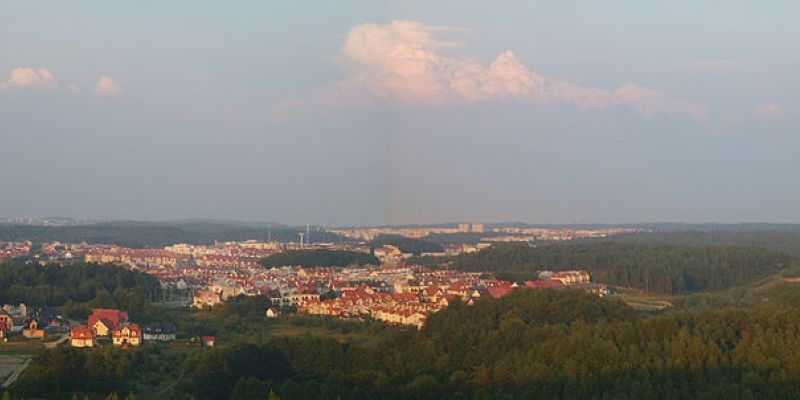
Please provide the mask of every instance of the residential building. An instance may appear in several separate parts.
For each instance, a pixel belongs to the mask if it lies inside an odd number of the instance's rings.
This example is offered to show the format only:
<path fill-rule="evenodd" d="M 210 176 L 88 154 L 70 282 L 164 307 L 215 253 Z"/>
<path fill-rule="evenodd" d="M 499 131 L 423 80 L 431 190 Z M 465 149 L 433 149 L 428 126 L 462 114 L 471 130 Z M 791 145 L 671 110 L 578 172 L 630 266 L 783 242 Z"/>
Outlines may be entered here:
<path fill-rule="evenodd" d="M 163 322 L 156 324 L 151 324 L 144 327 L 142 336 L 145 341 L 171 341 L 176 339 L 176 330 L 174 324 L 167 322 Z"/>
<path fill-rule="evenodd" d="M 89 327 L 83 326 L 73 327 L 70 334 L 70 344 L 72 347 L 83 348 L 88 347 L 90 348 L 94 346 L 94 335 L 93 331 Z"/>
<path fill-rule="evenodd" d="M 142 342 L 142 330 L 138 325 L 135 324 L 123 325 L 112 332 L 112 341 L 113 345 L 118 347 L 139 346 Z"/>

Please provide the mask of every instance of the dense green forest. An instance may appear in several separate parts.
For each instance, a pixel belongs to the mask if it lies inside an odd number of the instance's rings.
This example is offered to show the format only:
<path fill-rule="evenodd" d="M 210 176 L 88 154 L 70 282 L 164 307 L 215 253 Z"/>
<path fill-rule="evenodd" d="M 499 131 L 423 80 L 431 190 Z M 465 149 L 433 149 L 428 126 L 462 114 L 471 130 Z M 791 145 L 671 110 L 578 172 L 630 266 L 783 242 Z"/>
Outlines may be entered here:
<path fill-rule="evenodd" d="M 176 374 L 177 383 L 157 398 L 188 399 L 266 399 L 270 392 L 285 399 L 467 399 L 603 398 L 626 399 L 721 398 L 795 398 L 800 395 L 800 310 L 793 307 L 766 306 L 749 309 L 696 312 L 674 312 L 643 318 L 621 302 L 599 298 L 578 290 L 517 290 L 502 299 L 485 299 L 470 307 L 457 303 L 433 316 L 422 330 L 392 328 L 373 334 L 372 341 L 352 342 L 314 335 L 262 337 L 253 331 L 249 340 L 236 340 L 210 348 L 184 351 L 181 359 L 174 355 L 181 345 L 167 346 L 149 345 L 135 351 L 63 349 L 42 352 L 12 388 L 14 397 L 70 398 L 70 391 L 105 393 L 140 393 L 161 370 Z M 264 316 L 251 316 L 253 323 L 264 323 Z M 355 329 L 371 330 L 368 324 L 354 324 Z"/>
<path fill-rule="evenodd" d="M 424 240 L 444 244 L 453 244 L 468 243 L 473 244 L 479 242 L 483 237 L 490 236 L 494 236 L 490 233 L 454 233 L 452 234 L 431 234 L 425 237 Z"/>
<path fill-rule="evenodd" d="M 104 244 L 115 244 L 131 247 L 160 247 L 177 243 L 211 244 L 215 241 L 271 240 L 288 242 L 299 240 L 298 233 L 305 232 L 305 228 L 296 228 L 277 226 L 272 228 L 219 223 L 159 223 L 137 222 L 113 222 L 98 224 L 56 227 L 25 225 L 8 225 L 0 224 L 0 241 L 13 241 L 30 240 L 37 243 L 52 241 L 59 241 L 67 243 L 78 243 L 82 242 Z M 344 238 L 315 227 L 311 232 L 306 242 L 342 242 Z"/>
<path fill-rule="evenodd" d="M 646 244 L 609 242 L 586 244 L 553 244 L 534 247 L 524 244 L 501 244 L 477 253 L 460 255 L 452 259 L 449 267 L 473 271 L 490 271 L 501 277 L 516 279 L 533 279 L 539 269 L 563 270 L 572 269 L 586 269 L 591 273 L 594 281 L 615 285 L 639 288 L 649 292 L 675 294 L 705 290 L 721 290 L 748 283 L 767 276 L 796 263 L 794 258 L 784 253 L 749 246 L 701 246 Z M 440 262 L 434 259 L 427 261 Z"/>
<path fill-rule="evenodd" d="M 738 230 L 683 231 L 670 231 L 646 232 L 631 234 L 614 235 L 603 239 L 592 239 L 592 241 L 607 241 L 626 242 L 644 244 L 696 245 L 706 246 L 737 245 L 761 247 L 768 249 L 785 252 L 800 257 L 800 230 L 787 228 L 786 230 L 762 230 L 758 231 Z"/>
<path fill-rule="evenodd" d="M 19 261 L 0 263 L 0 304 L 10 303 L 14 304 L 21 303 L 38 306 L 46 305 L 60 307 L 67 316 L 76 318 L 85 317 L 90 311 L 90 307 L 119 307 L 130 311 L 133 317 L 146 319 L 154 312 L 148 300 L 149 293 L 156 290 L 160 287 L 157 279 L 149 275 L 109 265 L 78 263 L 69 264 L 64 266 L 29 264 Z"/>
<path fill-rule="evenodd" d="M 279 253 L 265 258 L 261 260 L 261 264 L 267 267 L 294 266 L 315 267 L 333 266 L 366 265 L 370 264 L 374 265 L 378 264 L 378 259 L 369 254 L 359 252 L 347 251 L 321 250 L 298 250 Z"/>
<path fill-rule="evenodd" d="M 419 256 L 422 253 L 434 253 L 443 252 L 444 250 L 441 244 L 426 240 L 394 235 L 380 235 L 370 243 L 370 247 L 373 249 L 379 246 L 386 245 L 392 245 L 397 247 L 404 253 L 411 253 Z"/>

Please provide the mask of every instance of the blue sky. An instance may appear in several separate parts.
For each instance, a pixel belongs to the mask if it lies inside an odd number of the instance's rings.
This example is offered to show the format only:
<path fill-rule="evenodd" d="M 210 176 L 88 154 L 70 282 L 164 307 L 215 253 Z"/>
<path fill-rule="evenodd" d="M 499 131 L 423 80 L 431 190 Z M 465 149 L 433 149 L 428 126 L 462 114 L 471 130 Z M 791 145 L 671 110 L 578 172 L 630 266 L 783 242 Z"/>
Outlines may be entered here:
<path fill-rule="evenodd" d="M 800 222 L 798 106 L 800 55 L 798 47 L 800 4 L 788 1 L 615 1 L 611 2 L 447 1 L 237 2 L 49 2 L 5 2 L 0 8 L 0 192 L 0 216 L 58 215 L 123 219 L 228 218 L 296 223 L 357 224 L 458 221 L 601 222 L 730 222 L 751 221 Z"/>

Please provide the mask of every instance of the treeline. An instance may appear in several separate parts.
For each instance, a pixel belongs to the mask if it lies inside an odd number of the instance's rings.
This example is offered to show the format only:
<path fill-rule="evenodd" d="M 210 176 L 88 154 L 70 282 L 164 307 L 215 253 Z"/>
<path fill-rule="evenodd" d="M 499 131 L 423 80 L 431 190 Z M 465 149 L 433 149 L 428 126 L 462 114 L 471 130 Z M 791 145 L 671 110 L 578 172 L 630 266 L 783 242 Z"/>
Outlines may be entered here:
<path fill-rule="evenodd" d="M 117 244 L 122 246 L 138 248 L 153 247 L 160 247 L 177 243 L 211 244 L 215 241 L 271 240 L 286 242 L 299 240 L 298 233 L 305 232 L 305 228 L 296 228 L 281 226 L 269 228 L 220 223 L 160 223 L 138 222 L 115 222 L 98 224 L 56 227 L 25 225 L 0 225 L 0 241 L 15 241 L 30 240 L 36 243 L 55 241 L 70 243 Z M 322 229 L 313 228 L 306 242 L 340 242 L 346 239 Z"/>
<path fill-rule="evenodd" d="M 404 253 L 411 253 L 415 255 L 419 255 L 422 253 L 439 253 L 445 251 L 441 244 L 426 240 L 395 235 L 380 235 L 370 243 L 371 250 L 384 245 L 392 245 L 397 247 Z"/>
<path fill-rule="evenodd" d="M 266 267 L 294 266 L 317 267 L 361 265 L 378 264 L 378 259 L 369 254 L 365 253 L 350 251 L 320 250 L 299 250 L 284 252 L 272 255 L 261 260 L 260 263 Z"/>
<path fill-rule="evenodd" d="M 160 287 L 157 279 L 147 274 L 109 265 L 74 263 L 63 266 L 30 264 L 15 261 L 0 264 L 0 304 L 9 303 L 13 304 L 24 303 L 28 305 L 60 307 L 66 315 L 76 318 L 86 317 L 92 307 L 119 307 L 130 311 L 133 316 L 146 319 L 154 312 L 150 307 L 148 295 Z"/>
<path fill-rule="evenodd" d="M 197 398 L 265 398 L 270 391 L 289 399 L 347 399 L 586 398 L 783 398 L 800 396 L 800 365 L 795 362 L 800 353 L 800 347 L 795 344 L 800 328 L 796 322 L 800 316 L 798 309 L 760 309 L 748 311 L 722 311 L 693 314 L 680 313 L 640 319 L 624 304 L 600 299 L 578 291 L 519 290 L 505 299 L 483 301 L 474 306 L 456 305 L 432 317 L 422 332 L 399 330 L 383 336 L 377 341 L 359 347 L 314 337 L 275 338 L 265 345 L 235 345 L 196 353 L 189 361 L 181 391 Z"/>
<path fill-rule="evenodd" d="M 540 269 L 562 270 L 575 269 L 586 269 L 591 273 L 594 281 L 615 285 L 639 288 L 649 292 L 672 294 L 709 290 L 721 290 L 748 283 L 790 266 L 796 260 L 787 254 L 754 247 L 740 246 L 700 246 L 645 244 L 609 242 L 588 244 L 554 244 L 535 247 L 523 244 L 501 244 L 477 253 L 460 255 L 451 260 L 451 267 L 462 270 L 495 272 L 498 276 L 514 279 L 534 279 Z"/>
<path fill-rule="evenodd" d="M 110 347 L 102 350 L 75 349 L 68 347 L 59 347 L 51 350 L 43 350 L 36 354 L 31 364 L 20 376 L 12 387 L 11 396 L 15 399 L 37 398 L 58 399 L 83 398 L 73 394 L 80 393 L 90 398 L 106 398 L 105 394 L 114 393 L 121 394 L 123 398 L 134 391 L 133 382 L 139 380 L 155 380 L 164 379 L 163 374 L 171 367 L 166 363 L 183 361 L 178 357 L 165 354 L 157 347 L 134 348 L 124 351 L 114 351 Z"/>
<path fill-rule="evenodd" d="M 179 372 L 166 368 L 179 360 L 166 353 L 158 357 L 159 347 L 148 346 L 132 352 L 113 350 L 93 351 L 63 349 L 40 355 L 12 388 L 14 397 L 70 398 L 71 392 L 91 390 L 99 393 L 139 391 L 145 371 L 181 376 L 171 391 L 160 394 L 159 398 L 232 399 L 265 399 L 272 393 L 285 399 L 488 399 L 589 398 L 642 399 L 701 398 L 797 398 L 800 394 L 800 346 L 796 345 L 800 332 L 800 310 L 793 307 L 762 307 L 746 310 L 719 310 L 693 313 L 675 312 L 644 318 L 619 301 L 603 299 L 577 290 L 516 290 L 502 299 L 483 299 L 472 307 L 458 303 L 432 316 L 422 330 L 396 328 L 386 331 L 365 342 L 352 343 L 310 335 L 241 341 L 189 352 Z"/>
<path fill-rule="evenodd" d="M 731 230 L 685 231 L 672 231 L 646 232 L 630 234 L 614 235 L 607 238 L 592 240 L 612 241 L 645 244 L 692 245 L 710 246 L 731 245 L 754 246 L 788 253 L 800 257 L 800 231 L 793 224 L 781 230 L 776 227 L 768 226 L 761 230 Z"/>

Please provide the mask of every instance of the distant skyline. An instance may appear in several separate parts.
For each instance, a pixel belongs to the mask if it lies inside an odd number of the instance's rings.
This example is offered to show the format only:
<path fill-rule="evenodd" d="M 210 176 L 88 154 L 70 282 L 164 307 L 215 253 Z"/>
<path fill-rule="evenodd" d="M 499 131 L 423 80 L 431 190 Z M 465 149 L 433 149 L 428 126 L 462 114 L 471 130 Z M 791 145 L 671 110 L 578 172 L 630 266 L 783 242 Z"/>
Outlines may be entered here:
<path fill-rule="evenodd" d="M 114 3 L 102 2 L 11 2 L 0 7 L 0 72 L 0 217 L 52 216 L 149 221 L 202 218 L 326 225 L 364 225 L 456 222 L 603 223 L 683 222 L 687 223 L 800 222 L 800 125 L 797 118 L 800 107 L 800 54 L 792 44 L 800 37 L 800 3 L 788 1 L 617 2 L 467 1 L 348 1 L 275 4 L 251 1 L 232 4 L 204 1 Z"/>

